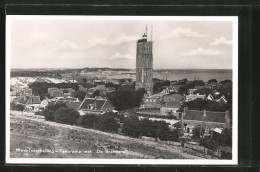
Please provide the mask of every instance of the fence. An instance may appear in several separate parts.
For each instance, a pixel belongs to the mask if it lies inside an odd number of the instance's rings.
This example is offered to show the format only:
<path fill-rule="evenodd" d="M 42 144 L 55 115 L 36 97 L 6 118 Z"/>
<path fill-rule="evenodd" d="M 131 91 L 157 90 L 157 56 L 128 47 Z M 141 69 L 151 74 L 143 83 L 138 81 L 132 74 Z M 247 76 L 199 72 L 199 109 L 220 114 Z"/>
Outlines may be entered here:
<path fill-rule="evenodd" d="M 184 143 L 184 147 L 187 148 L 189 148 L 197 151 L 202 153 L 206 153 L 205 152 L 204 148 L 205 150 L 204 146 L 194 145 L 195 144 Z"/>
<path fill-rule="evenodd" d="M 162 143 L 174 146 L 181 146 L 181 143 L 180 142 L 168 141 L 164 141 L 158 140 L 159 143 Z"/>
<path fill-rule="evenodd" d="M 202 156 L 198 154 L 201 153 L 205 155 L 209 155 L 220 158 L 221 157 L 221 153 L 220 151 L 216 151 L 206 148 L 203 146 L 199 146 L 198 144 L 184 143 L 183 146 L 184 148 L 188 148 L 196 151 L 198 152 L 196 152 L 189 150 L 183 150 L 184 152 L 189 154 L 191 155 L 198 156 Z M 158 144 L 159 143 L 163 143 L 169 145 L 176 146 L 181 147 L 181 142 L 167 141 L 163 141 L 159 139 L 157 139 Z M 156 139 L 151 137 L 142 136 L 142 138 L 140 139 L 147 141 L 156 141 Z M 176 147 L 174 148 L 177 149 Z"/>
<path fill-rule="evenodd" d="M 205 154 L 211 155 L 217 157 L 221 157 L 221 153 L 218 151 L 216 151 L 205 148 Z"/>

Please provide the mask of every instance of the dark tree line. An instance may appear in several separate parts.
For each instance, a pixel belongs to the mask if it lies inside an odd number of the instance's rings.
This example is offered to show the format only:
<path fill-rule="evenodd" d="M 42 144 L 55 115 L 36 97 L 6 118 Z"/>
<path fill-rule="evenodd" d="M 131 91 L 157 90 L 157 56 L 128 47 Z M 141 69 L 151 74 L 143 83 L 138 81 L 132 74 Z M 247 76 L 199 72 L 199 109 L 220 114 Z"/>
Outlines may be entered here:
<path fill-rule="evenodd" d="M 118 90 L 114 92 L 107 94 L 107 96 L 111 103 L 115 108 L 115 109 L 120 111 L 123 110 L 130 109 L 134 107 L 140 106 L 140 104 L 143 98 L 145 91 L 145 89 L 140 89 L 135 91 L 125 90 Z"/>
<path fill-rule="evenodd" d="M 72 96 L 79 99 L 79 101 L 83 101 L 87 93 L 88 92 L 82 91 L 76 91 L 72 93 Z"/>
<path fill-rule="evenodd" d="M 166 86 L 170 86 L 170 81 L 168 80 L 164 81 L 164 80 L 155 79 L 154 77 L 153 81 L 154 85 L 153 86 L 153 92 L 156 93 L 160 93 Z"/>
<path fill-rule="evenodd" d="M 108 132 L 114 133 L 118 133 L 118 128 L 119 130 L 120 126 L 117 120 L 116 121 L 116 116 L 112 113 L 109 113 L 102 115 L 88 114 L 81 117 L 80 118 L 78 121 L 78 125 L 79 125 L 85 128 L 89 128 L 98 130 Z"/>
<path fill-rule="evenodd" d="M 204 109 L 208 111 L 212 111 L 225 112 L 227 110 L 232 111 L 232 106 L 231 106 L 228 104 L 224 104 L 222 105 L 217 102 L 208 100 L 197 99 L 192 101 L 187 102 L 183 102 L 183 107 L 188 107 L 188 109 L 193 110 L 200 110 L 200 111 L 204 110 Z"/>
<path fill-rule="evenodd" d="M 182 134 L 181 130 L 178 129 L 172 130 L 169 128 L 169 124 L 164 121 L 152 121 L 145 118 L 141 120 L 136 116 L 130 116 L 129 118 L 125 119 L 125 120 L 122 127 L 122 132 L 129 136 L 134 137 L 138 137 L 136 138 L 143 136 L 152 137 L 157 139 L 158 137 L 160 140 L 169 141 L 167 140 L 174 141 L 178 141 L 178 138 L 183 135 Z"/>
<path fill-rule="evenodd" d="M 197 80 L 193 81 L 185 85 L 180 87 L 178 91 L 180 95 L 181 94 L 187 94 L 189 89 L 193 89 L 197 86 L 203 86 L 206 84 L 201 80 Z"/>

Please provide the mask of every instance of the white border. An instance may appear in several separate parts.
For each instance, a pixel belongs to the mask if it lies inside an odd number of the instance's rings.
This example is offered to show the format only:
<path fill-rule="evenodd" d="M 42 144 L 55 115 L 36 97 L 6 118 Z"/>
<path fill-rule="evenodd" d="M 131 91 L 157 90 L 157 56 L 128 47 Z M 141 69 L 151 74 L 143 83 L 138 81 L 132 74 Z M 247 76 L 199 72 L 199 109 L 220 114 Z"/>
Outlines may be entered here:
<path fill-rule="evenodd" d="M 136 164 L 171 165 L 236 165 L 238 162 L 238 16 L 223 16 L 222 17 L 216 16 L 210 17 L 212 16 L 86 16 L 54 16 L 36 15 L 32 16 L 26 15 L 7 15 L 6 18 L 6 84 L 5 98 L 6 96 L 6 163 L 19 164 Z M 7 28 L 11 28 L 11 20 L 16 19 L 24 19 L 22 20 L 31 19 L 46 19 L 46 18 L 50 19 L 69 20 L 67 19 L 80 20 L 134 20 L 157 21 L 231 21 L 233 24 L 233 55 L 232 59 L 233 63 L 233 74 L 232 78 L 233 82 L 233 107 L 232 112 L 233 116 L 232 143 L 232 160 L 216 160 L 202 159 L 204 160 L 188 159 L 181 160 L 179 159 L 88 159 L 54 158 L 10 158 L 10 102 L 10 72 L 11 56 L 10 43 L 11 30 Z"/>

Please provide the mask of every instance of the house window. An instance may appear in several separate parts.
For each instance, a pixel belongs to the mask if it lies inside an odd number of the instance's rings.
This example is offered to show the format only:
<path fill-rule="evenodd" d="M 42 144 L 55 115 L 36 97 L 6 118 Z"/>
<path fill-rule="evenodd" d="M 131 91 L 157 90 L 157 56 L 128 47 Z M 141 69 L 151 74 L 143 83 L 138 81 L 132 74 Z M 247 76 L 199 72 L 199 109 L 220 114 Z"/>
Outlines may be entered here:
<path fill-rule="evenodd" d="M 90 104 L 88 108 L 91 110 L 95 109 L 94 108 L 94 105 L 92 104 Z"/>
<path fill-rule="evenodd" d="M 156 102 L 155 98 L 153 101 L 154 102 Z"/>
<path fill-rule="evenodd" d="M 210 131 L 208 126 L 205 126 L 205 133 L 209 133 Z"/>
<path fill-rule="evenodd" d="M 150 99 L 150 102 L 152 102 L 152 99 Z"/>
<path fill-rule="evenodd" d="M 150 100 L 146 99 L 146 103 L 147 102 Z"/>

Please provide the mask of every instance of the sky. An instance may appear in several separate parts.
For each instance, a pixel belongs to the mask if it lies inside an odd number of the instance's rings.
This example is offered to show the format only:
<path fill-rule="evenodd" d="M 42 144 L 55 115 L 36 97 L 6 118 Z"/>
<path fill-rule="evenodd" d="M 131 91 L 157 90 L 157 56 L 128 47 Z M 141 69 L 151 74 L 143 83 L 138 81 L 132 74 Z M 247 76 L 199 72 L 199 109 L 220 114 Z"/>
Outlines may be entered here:
<path fill-rule="evenodd" d="M 76 17 L 70 16 L 11 16 L 6 19 L 11 24 L 6 26 L 9 32 L 10 40 L 7 46 L 10 51 L 11 68 L 73 68 L 98 67 L 121 68 L 135 69 L 136 61 L 136 41 L 141 38 L 147 25 L 148 29 L 148 41 L 151 40 L 151 25 L 153 25 L 152 42 L 153 40 L 153 65 L 154 69 L 232 69 L 232 50 L 233 45 L 238 43 L 233 41 L 233 25 L 232 21 L 218 21 L 210 20 L 204 21 L 175 18 L 166 19 L 158 17 L 150 18 L 141 17 L 127 19 L 126 17 L 108 18 L 85 16 Z"/>

